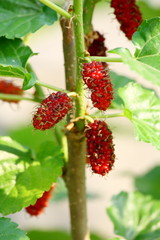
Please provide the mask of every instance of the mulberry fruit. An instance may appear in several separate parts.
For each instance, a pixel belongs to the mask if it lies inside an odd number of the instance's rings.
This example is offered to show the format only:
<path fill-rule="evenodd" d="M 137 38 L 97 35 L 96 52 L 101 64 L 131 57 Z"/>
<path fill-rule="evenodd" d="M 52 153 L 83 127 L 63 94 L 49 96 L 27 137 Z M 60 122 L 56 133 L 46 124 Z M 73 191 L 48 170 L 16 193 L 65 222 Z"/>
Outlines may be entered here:
<path fill-rule="evenodd" d="M 93 172 L 99 174 L 103 176 L 105 175 L 112 169 L 115 159 L 113 140 L 112 133 L 109 129 L 107 125 L 104 121 L 96 120 L 95 119 L 94 123 L 90 123 L 86 132 L 87 144 L 87 162 L 90 163 Z"/>
<path fill-rule="evenodd" d="M 85 40 L 87 50 L 90 54 L 90 56 L 106 56 L 106 53 L 107 49 L 105 45 L 105 40 L 104 36 L 97 31 L 93 31 L 89 33 L 87 37 L 86 35 L 86 42 Z M 104 67 L 108 66 L 106 62 L 103 62 Z"/>
<path fill-rule="evenodd" d="M 104 43 L 105 39 L 102 34 L 101 34 L 97 31 L 93 31 L 91 37 L 89 34 L 88 39 L 88 45 L 87 43 L 88 52 L 89 52 L 91 56 L 106 56 L 106 52 L 107 48 L 106 48 Z"/>
<path fill-rule="evenodd" d="M 0 93 L 11 94 L 19 95 L 23 95 L 23 90 L 19 87 L 15 85 L 11 82 L 6 81 L 2 80 L 0 80 Z M 17 103 L 21 100 L 14 100 L 4 99 L 3 101 Z"/>
<path fill-rule="evenodd" d="M 44 130 L 49 129 L 52 127 L 62 119 L 67 113 L 72 106 L 72 102 L 70 98 L 66 93 L 58 92 L 57 93 L 53 93 L 45 99 L 42 102 L 40 106 L 37 110 L 33 117 L 33 124 L 34 128 L 41 130 Z"/>
<path fill-rule="evenodd" d="M 48 206 L 48 202 L 52 195 L 51 194 L 51 193 L 53 190 L 55 186 L 55 183 L 50 189 L 49 191 L 45 191 L 42 196 L 42 197 L 39 198 L 34 205 L 31 205 L 25 208 L 27 212 L 28 213 L 32 216 L 37 216 L 41 214 L 43 212 L 44 208 Z"/>
<path fill-rule="evenodd" d="M 114 8 L 114 13 L 121 26 L 120 27 L 120 28 L 125 34 L 128 39 L 131 40 L 132 38 L 133 33 L 137 30 L 139 26 L 142 22 L 142 16 L 140 11 L 137 5 L 136 4 L 135 0 L 112 0 L 111 3 L 111 7 Z"/>
<path fill-rule="evenodd" d="M 103 63 L 94 61 L 91 63 L 85 63 L 83 69 L 82 73 L 83 79 L 85 83 L 91 91 L 91 99 L 94 107 L 98 108 L 99 110 L 103 110 L 105 111 L 110 105 L 113 98 L 113 90 L 111 80 L 108 73 L 107 69 L 104 67 Z"/>

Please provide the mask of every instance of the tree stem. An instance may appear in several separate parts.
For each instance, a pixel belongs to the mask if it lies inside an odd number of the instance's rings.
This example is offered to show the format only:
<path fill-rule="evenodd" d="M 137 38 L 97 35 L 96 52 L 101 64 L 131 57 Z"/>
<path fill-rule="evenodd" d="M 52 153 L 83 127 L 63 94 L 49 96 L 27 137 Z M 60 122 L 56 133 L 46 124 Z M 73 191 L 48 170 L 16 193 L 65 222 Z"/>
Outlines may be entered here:
<path fill-rule="evenodd" d="M 83 20 L 82 14 L 83 12 L 83 0 L 74 0 L 73 11 L 73 20 L 74 34 L 75 46 L 76 66 L 75 89 L 78 96 L 76 99 L 76 108 L 75 117 L 80 118 L 82 117 L 82 120 L 80 120 L 74 124 L 73 128 L 67 131 L 68 151 L 68 161 L 66 174 L 64 177 L 68 191 L 69 199 L 70 210 L 71 222 L 71 232 L 72 240 L 90 240 L 89 235 L 87 221 L 86 198 L 85 174 L 86 158 L 86 146 L 84 130 L 84 121 L 83 117 L 85 114 L 84 84 L 82 79 L 80 63 L 80 59 L 84 57 L 84 49 L 85 51 L 84 43 Z"/>
<path fill-rule="evenodd" d="M 73 25 L 71 21 L 63 17 L 61 17 L 60 20 L 63 36 L 63 47 L 64 57 L 65 73 L 66 85 L 66 89 L 69 91 L 75 91 L 75 82 L 76 74 L 75 63 L 76 65 L 75 56 L 75 47 L 74 38 Z"/>
<path fill-rule="evenodd" d="M 49 0 L 39 0 L 40 2 L 47 6 L 61 15 L 69 19 L 71 18 L 71 15 L 66 11 L 51 1 Z"/>
<path fill-rule="evenodd" d="M 85 140 L 84 133 L 80 132 L 79 133 L 70 131 L 67 135 L 68 142 L 69 156 L 68 168 L 67 175 L 65 179 L 68 190 L 71 220 L 71 228 L 72 240 L 89 240 L 89 234 L 87 224 L 86 198 L 85 177 L 86 154 L 86 144 Z"/>

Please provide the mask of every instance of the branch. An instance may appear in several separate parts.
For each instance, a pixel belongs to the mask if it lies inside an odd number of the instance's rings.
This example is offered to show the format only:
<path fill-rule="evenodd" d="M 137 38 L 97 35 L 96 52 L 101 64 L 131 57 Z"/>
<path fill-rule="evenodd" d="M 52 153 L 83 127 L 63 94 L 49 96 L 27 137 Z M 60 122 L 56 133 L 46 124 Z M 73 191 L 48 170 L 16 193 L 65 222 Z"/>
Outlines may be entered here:
<path fill-rule="evenodd" d="M 84 27 L 84 31 L 85 35 L 88 35 L 89 33 L 92 29 L 92 19 L 94 10 L 96 3 L 100 1 L 101 0 L 84 0 L 84 4 L 83 17 Z"/>
<path fill-rule="evenodd" d="M 59 88 L 51 85 L 44 82 L 42 82 L 38 80 L 36 82 L 37 85 L 45 87 L 54 91 L 59 91 L 69 93 L 69 91 L 64 89 Z"/>
<path fill-rule="evenodd" d="M 74 10 L 73 8 L 74 14 L 73 22 L 75 39 L 76 58 L 76 91 L 79 96 L 79 98 L 77 98 L 76 105 L 76 117 L 83 117 L 85 113 L 85 105 L 84 90 L 84 86 L 81 72 L 80 59 L 84 57 L 85 46 L 84 43 L 84 39 L 83 20 L 82 14 L 83 12 L 83 1 L 81 0 L 74 0 Z M 80 126 L 80 123 L 77 122 L 77 125 L 79 129 L 84 127 L 85 126 Z"/>
<path fill-rule="evenodd" d="M 47 6 L 61 15 L 69 19 L 71 18 L 71 15 L 66 11 L 51 1 L 49 0 L 39 0 L 40 2 Z"/>
<path fill-rule="evenodd" d="M 21 95 L 7 94 L 0 93 L 0 99 L 5 100 L 24 100 L 36 102 L 39 102 L 37 99 L 25 97 L 21 96 Z"/>
<path fill-rule="evenodd" d="M 81 60 L 84 61 L 89 62 L 93 61 L 104 62 L 123 62 L 122 58 L 117 58 L 105 57 L 101 56 L 103 57 L 99 56 L 88 56 L 90 57 L 85 57 Z"/>
<path fill-rule="evenodd" d="M 91 115 L 91 116 L 93 119 L 104 118 L 102 119 L 106 118 L 110 118 L 119 117 L 124 117 L 124 112 L 120 112 L 122 113 L 118 113 L 103 115 Z"/>

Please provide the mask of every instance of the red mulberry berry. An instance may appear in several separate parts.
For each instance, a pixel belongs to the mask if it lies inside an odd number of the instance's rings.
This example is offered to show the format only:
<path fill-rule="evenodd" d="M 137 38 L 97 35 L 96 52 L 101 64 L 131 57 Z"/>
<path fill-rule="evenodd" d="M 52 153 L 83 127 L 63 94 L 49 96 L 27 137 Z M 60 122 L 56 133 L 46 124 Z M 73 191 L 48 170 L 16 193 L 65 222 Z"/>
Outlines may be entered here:
<path fill-rule="evenodd" d="M 104 121 L 95 120 L 94 123 L 90 123 L 86 132 L 87 144 L 87 160 L 91 165 L 93 172 L 99 174 L 103 176 L 109 172 L 112 168 L 115 160 L 114 147 L 112 139 L 113 139 L 112 134 L 107 125 Z"/>
<path fill-rule="evenodd" d="M 19 87 L 15 85 L 11 82 L 6 81 L 2 80 L 0 80 L 0 93 L 11 94 L 19 95 L 23 95 L 23 90 Z M 3 101 L 17 103 L 21 100 L 12 100 L 4 99 Z"/>
<path fill-rule="evenodd" d="M 106 53 L 107 49 L 105 45 L 105 40 L 104 36 L 97 31 L 93 31 L 89 33 L 87 37 L 86 35 L 86 46 L 87 50 L 90 54 L 90 56 L 106 56 Z M 103 62 L 104 67 L 108 66 L 106 62 Z"/>
<path fill-rule="evenodd" d="M 126 36 L 129 40 L 131 39 L 134 32 L 138 30 L 137 29 L 141 23 L 142 21 L 142 17 L 139 9 L 137 5 L 136 4 L 135 0 L 112 0 L 111 3 L 111 7 L 114 8 L 114 13 L 121 26 L 120 29 L 124 32 Z"/>
<path fill-rule="evenodd" d="M 108 73 L 107 69 L 104 67 L 103 63 L 94 61 L 91 63 L 85 63 L 82 71 L 83 79 L 85 83 L 91 91 L 92 92 L 91 97 L 92 102 L 94 106 L 100 110 L 104 110 L 105 111 L 110 105 L 113 98 L 113 90 L 111 80 Z"/>
<path fill-rule="evenodd" d="M 66 93 L 58 92 L 57 93 L 53 93 L 45 99 L 42 102 L 40 106 L 37 110 L 38 111 L 34 114 L 33 121 L 33 126 L 37 129 L 41 130 L 45 130 L 50 128 L 52 127 L 62 119 L 67 113 L 72 106 L 72 102 L 70 98 L 68 97 Z"/>
<path fill-rule="evenodd" d="M 51 193 L 53 190 L 55 186 L 55 183 L 50 189 L 49 191 L 45 191 L 42 196 L 42 197 L 39 198 L 34 205 L 31 205 L 27 207 L 26 208 L 27 213 L 28 213 L 32 216 L 36 216 L 42 213 L 44 209 L 44 208 L 48 206 L 48 202 L 52 195 L 51 194 Z"/>
<path fill-rule="evenodd" d="M 88 52 L 89 52 L 91 56 L 106 56 L 106 52 L 107 48 L 106 48 L 104 43 L 105 39 L 102 34 L 101 35 L 98 31 L 94 31 L 92 34 L 93 36 L 92 41 L 89 42 L 88 47 Z"/>

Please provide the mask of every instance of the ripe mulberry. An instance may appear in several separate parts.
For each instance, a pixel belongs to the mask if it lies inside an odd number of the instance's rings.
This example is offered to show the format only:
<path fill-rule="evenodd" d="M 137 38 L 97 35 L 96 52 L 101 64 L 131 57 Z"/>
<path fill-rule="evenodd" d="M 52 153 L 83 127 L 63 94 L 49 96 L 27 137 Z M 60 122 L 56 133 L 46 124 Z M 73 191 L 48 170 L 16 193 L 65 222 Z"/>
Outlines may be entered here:
<path fill-rule="evenodd" d="M 94 31 L 90 33 L 87 37 L 86 45 L 87 49 L 91 56 L 106 56 L 106 53 L 107 49 L 104 44 L 105 40 L 104 36 L 97 31 Z"/>
<path fill-rule="evenodd" d="M 113 89 L 110 77 L 108 73 L 108 70 L 104 67 L 103 63 L 94 61 L 91 63 L 85 63 L 83 69 L 82 73 L 83 79 L 85 83 L 91 91 L 91 99 L 94 107 L 98 108 L 99 110 L 103 110 L 105 111 L 110 105 L 113 98 Z"/>
<path fill-rule="evenodd" d="M 34 205 L 31 205 L 27 207 L 26 208 L 27 213 L 28 213 L 32 216 L 37 216 L 43 212 L 44 208 L 48 206 L 48 202 L 52 195 L 51 194 L 51 193 L 53 190 L 55 186 L 55 183 L 50 189 L 49 191 L 45 191 L 42 196 L 42 197 L 39 198 Z"/>
<path fill-rule="evenodd" d="M 0 93 L 11 94 L 19 95 L 23 95 L 23 90 L 19 87 L 15 85 L 11 82 L 6 81 L 2 80 L 0 80 Z M 17 103 L 21 100 L 13 100 L 3 99 L 3 101 Z"/>
<path fill-rule="evenodd" d="M 90 54 L 90 56 L 106 56 L 106 53 L 107 49 L 105 45 L 105 40 L 104 36 L 97 31 L 93 31 L 91 32 L 86 36 L 86 40 L 85 42 L 87 50 Z M 104 67 L 108 66 L 106 62 L 103 62 Z"/>
<path fill-rule="evenodd" d="M 112 133 L 109 129 L 107 125 L 104 121 L 96 120 L 95 119 L 94 123 L 90 123 L 86 132 L 87 144 L 87 160 L 90 164 L 92 168 L 93 172 L 99 174 L 103 176 L 105 175 L 112 169 L 115 159 L 113 140 Z"/>
<path fill-rule="evenodd" d="M 72 106 L 72 102 L 70 98 L 66 93 L 58 92 L 57 93 L 53 93 L 45 99 L 42 102 L 40 106 L 37 110 L 33 117 L 33 124 L 34 128 L 41 130 L 44 130 L 49 129 L 52 127 L 62 119 L 67 113 Z"/>
<path fill-rule="evenodd" d="M 125 34 L 128 39 L 131 40 L 132 38 L 133 33 L 137 30 L 139 26 L 142 22 L 142 16 L 140 11 L 137 5 L 136 4 L 135 0 L 112 0 L 111 3 L 111 7 L 114 8 L 114 13 L 121 26 L 120 28 Z"/>

